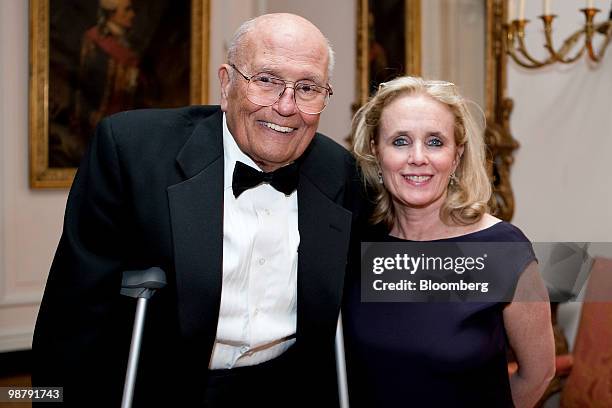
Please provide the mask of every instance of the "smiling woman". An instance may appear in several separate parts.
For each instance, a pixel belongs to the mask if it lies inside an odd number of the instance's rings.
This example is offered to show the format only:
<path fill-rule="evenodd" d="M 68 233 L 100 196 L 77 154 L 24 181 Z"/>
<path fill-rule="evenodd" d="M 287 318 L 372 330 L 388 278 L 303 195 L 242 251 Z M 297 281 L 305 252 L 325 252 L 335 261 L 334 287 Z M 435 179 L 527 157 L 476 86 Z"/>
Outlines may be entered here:
<path fill-rule="evenodd" d="M 401 397 L 408 394 L 411 405 L 471 407 L 475 406 L 518 407 L 532 406 L 540 397 L 553 373 L 554 348 L 547 292 L 537 270 L 534 253 L 528 240 L 519 229 L 489 214 L 487 204 L 491 195 L 491 185 L 485 168 L 484 129 L 478 129 L 464 99 L 452 83 L 409 77 L 401 77 L 382 84 L 374 97 L 359 110 L 353 120 L 354 153 L 370 188 L 375 192 L 372 223 L 378 225 L 361 237 L 362 242 L 384 242 L 403 243 L 415 241 L 472 242 L 499 242 L 503 249 L 502 261 L 486 270 L 490 280 L 502 276 L 511 278 L 514 290 L 512 300 L 496 298 L 486 302 L 370 303 L 361 301 L 364 285 L 358 273 L 347 279 L 344 314 L 349 389 L 352 406 L 404 406 L 409 402 Z M 508 378 L 506 351 L 511 346 L 518 360 L 519 371 Z M 530 291 L 537 293 L 537 302 L 521 302 Z M 513 251 L 509 242 L 525 244 L 520 251 Z M 444 289 L 425 282 L 425 289 Z M 438 256 L 434 246 L 427 246 Z"/>
<path fill-rule="evenodd" d="M 374 223 L 384 222 L 388 227 L 401 228 L 405 217 L 399 215 L 407 210 L 414 210 L 427 213 L 430 217 L 432 225 L 446 231 L 449 223 L 465 230 L 473 229 L 476 223 L 488 218 L 483 216 L 488 209 L 487 203 L 491 194 L 491 185 L 486 171 L 483 135 L 469 111 L 463 98 L 452 83 L 440 81 L 427 81 L 413 77 L 403 77 L 383 84 L 374 98 L 358 111 L 353 121 L 354 152 L 368 182 L 377 192 L 377 203 L 373 218 Z M 429 230 L 430 235 L 441 231 Z"/>
<path fill-rule="evenodd" d="M 486 129 L 485 136 L 489 161 L 488 172 L 495 183 L 491 202 L 495 209 L 495 215 L 504 220 L 511 221 L 514 210 L 514 197 L 510 177 L 514 151 L 519 145 L 510 132 L 509 121 L 514 102 L 506 96 L 506 61 L 504 24 L 506 20 L 507 0 L 465 0 L 459 1 L 437 0 L 399 0 L 380 2 L 369 0 L 356 0 L 358 13 L 357 36 L 357 73 L 356 102 L 353 106 L 353 112 L 363 105 L 374 92 L 379 83 L 400 75 L 417 75 L 429 78 L 441 78 L 457 84 L 465 97 L 474 101 L 482 107 L 486 116 Z"/>

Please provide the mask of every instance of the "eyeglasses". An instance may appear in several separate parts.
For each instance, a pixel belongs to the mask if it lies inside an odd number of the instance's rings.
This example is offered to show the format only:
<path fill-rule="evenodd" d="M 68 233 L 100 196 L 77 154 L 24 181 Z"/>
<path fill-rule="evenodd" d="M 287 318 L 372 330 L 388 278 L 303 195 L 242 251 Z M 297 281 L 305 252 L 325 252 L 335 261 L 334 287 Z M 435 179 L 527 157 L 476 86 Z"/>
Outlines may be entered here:
<path fill-rule="evenodd" d="M 244 79 L 248 81 L 247 92 L 247 99 L 254 104 L 261 106 L 270 106 L 276 103 L 284 93 L 288 87 L 294 89 L 293 98 L 297 107 L 302 113 L 309 114 L 318 114 L 322 112 L 326 106 L 330 96 L 334 94 L 331 86 L 324 87 L 314 84 L 313 82 L 304 80 L 295 82 L 281 79 L 266 73 L 259 73 L 249 77 L 241 72 L 234 64 L 230 64 Z"/>

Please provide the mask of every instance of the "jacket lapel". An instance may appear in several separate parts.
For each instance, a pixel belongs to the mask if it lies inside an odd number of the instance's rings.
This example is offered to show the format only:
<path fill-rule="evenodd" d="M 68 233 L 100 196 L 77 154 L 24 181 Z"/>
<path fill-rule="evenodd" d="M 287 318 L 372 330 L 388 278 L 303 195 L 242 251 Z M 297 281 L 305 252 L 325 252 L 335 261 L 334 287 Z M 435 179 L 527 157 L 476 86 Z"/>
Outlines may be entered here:
<path fill-rule="evenodd" d="M 298 269 L 297 332 L 298 342 L 314 338 L 325 338 L 333 334 L 338 313 L 345 272 L 351 227 L 351 212 L 331 200 L 318 186 L 317 177 L 312 177 L 306 165 L 305 170 L 301 171 L 298 189 L 298 222 L 300 234 Z M 327 179 L 327 188 L 330 180 Z"/>
<path fill-rule="evenodd" d="M 198 343 L 203 359 L 208 358 L 214 341 L 221 297 L 223 217 L 223 159 L 222 136 L 222 113 L 220 110 L 199 124 L 177 157 L 177 163 L 187 180 L 167 188 L 170 210 L 176 275 L 179 321 L 182 334 L 188 343 Z"/>

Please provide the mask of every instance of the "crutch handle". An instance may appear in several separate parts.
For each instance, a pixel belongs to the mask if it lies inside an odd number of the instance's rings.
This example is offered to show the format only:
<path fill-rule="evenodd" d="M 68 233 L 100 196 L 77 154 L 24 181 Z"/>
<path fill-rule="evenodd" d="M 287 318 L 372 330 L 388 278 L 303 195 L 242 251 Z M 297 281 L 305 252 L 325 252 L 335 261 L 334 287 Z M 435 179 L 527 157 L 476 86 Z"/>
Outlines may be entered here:
<path fill-rule="evenodd" d="M 123 295 L 135 298 L 145 298 L 149 299 L 154 294 L 156 290 L 163 288 L 167 284 L 165 272 L 160 267 L 152 267 L 145 270 L 132 270 L 123 272 L 121 294 Z"/>

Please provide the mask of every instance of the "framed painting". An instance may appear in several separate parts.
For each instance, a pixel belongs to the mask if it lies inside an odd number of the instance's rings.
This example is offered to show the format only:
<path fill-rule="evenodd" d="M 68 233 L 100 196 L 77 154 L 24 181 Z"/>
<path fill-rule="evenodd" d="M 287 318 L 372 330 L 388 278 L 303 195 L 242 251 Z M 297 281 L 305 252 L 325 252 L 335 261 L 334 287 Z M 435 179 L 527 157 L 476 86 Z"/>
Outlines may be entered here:
<path fill-rule="evenodd" d="M 123 110 L 142 108 L 163 108 L 206 103 L 208 91 L 209 0 L 30 0 L 30 15 L 29 142 L 30 146 L 30 187 L 35 188 L 65 188 L 70 186 L 78 166 L 96 126 L 101 118 Z"/>
<path fill-rule="evenodd" d="M 421 71 L 421 17 L 421 0 L 388 0 L 384 1 L 366 0 L 357 0 L 357 100 L 354 110 L 365 103 L 370 95 L 376 91 L 380 83 L 402 75 L 420 75 Z"/>

